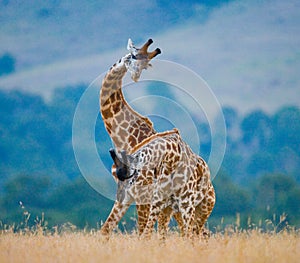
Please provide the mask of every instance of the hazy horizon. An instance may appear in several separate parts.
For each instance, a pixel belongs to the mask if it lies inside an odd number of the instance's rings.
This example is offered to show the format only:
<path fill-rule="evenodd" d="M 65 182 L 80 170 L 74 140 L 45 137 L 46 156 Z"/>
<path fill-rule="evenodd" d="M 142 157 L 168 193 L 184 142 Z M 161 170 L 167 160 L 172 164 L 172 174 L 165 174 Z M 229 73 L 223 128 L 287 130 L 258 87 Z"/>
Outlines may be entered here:
<path fill-rule="evenodd" d="M 173 61 L 191 69 L 206 81 L 222 105 L 236 107 L 242 114 L 258 108 L 270 113 L 285 105 L 293 105 L 300 106 L 299 94 L 300 88 L 300 22 L 299 3 L 293 0 L 284 2 L 277 0 L 272 2 L 266 1 L 215 1 L 215 5 L 199 4 L 195 1 L 191 1 L 190 5 L 181 3 L 183 16 L 178 9 L 171 13 L 166 13 L 169 6 L 163 2 L 143 2 L 136 6 L 121 0 L 114 8 L 108 4 L 103 6 L 99 3 L 92 5 L 83 5 L 78 1 L 73 6 L 64 1 L 58 5 L 56 1 L 51 1 L 40 6 L 35 3 L 30 10 L 26 9 L 26 4 L 9 4 L 2 8 L 1 20 L 5 22 L 1 31 L 0 55 L 9 51 L 16 59 L 16 73 L 0 77 L 0 89 L 18 89 L 39 94 L 49 100 L 54 89 L 83 83 L 87 85 L 104 72 L 120 57 L 127 53 L 126 44 L 130 36 L 139 46 L 150 37 L 154 39 L 153 48 L 159 46 L 163 52 L 158 59 Z M 145 21 L 152 19 L 150 23 L 139 24 L 138 19 Z M 137 14 L 132 11 L 133 7 L 140 10 Z M 128 17 L 123 15 L 128 11 Z"/>

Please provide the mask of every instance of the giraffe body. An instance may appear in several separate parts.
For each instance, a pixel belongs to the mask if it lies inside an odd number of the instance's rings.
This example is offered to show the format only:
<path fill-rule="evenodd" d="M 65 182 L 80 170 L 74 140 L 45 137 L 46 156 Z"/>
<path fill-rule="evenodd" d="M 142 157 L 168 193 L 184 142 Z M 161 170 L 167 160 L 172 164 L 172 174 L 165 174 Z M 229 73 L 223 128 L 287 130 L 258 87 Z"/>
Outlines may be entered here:
<path fill-rule="evenodd" d="M 149 216 L 143 235 L 149 237 L 160 212 L 165 211 L 170 214 L 173 212 L 180 213 L 183 224 L 183 234 L 187 236 L 191 234 L 195 228 L 199 232 L 212 211 L 215 201 L 214 190 L 210 180 L 210 174 L 208 166 L 201 157 L 193 153 L 189 146 L 182 140 L 178 131 L 175 129 L 172 131 L 155 134 L 132 149 L 131 153 L 126 160 L 122 156 L 123 163 L 118 164 L 122 166 L 126 165 L 128 168 L 123 170 L 127 179 L 121 181 L 118 185 L 118 193 L 117 198 L 120 203 L 127 205 L 133 202 L 151 205 Z M 163 229 L 159 232 L 164 235 Z"/>

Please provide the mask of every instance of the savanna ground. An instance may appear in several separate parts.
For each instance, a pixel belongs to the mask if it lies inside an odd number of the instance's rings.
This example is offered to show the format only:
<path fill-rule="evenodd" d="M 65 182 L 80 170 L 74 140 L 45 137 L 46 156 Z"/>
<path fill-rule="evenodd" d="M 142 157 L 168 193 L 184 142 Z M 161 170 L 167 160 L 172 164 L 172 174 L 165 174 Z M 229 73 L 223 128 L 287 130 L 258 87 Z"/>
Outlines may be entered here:
<path fill-rule="evenodd" d="M 0 230 L 0 262 L 99 262 L 103 263 L 108 262 L 141 262 L 145 263 L 150 262 L 243 262 L 299 262 L 300 254 L 300 232 L 292 229 L 282 231 L 278 233 L 274 231 L 264 232 L 258 229 L 244 231 L 231 228 L 213 234 L 207 241 L 198 239 L 191 240 L 187 240 L 181 237 L 175 232 L 170 232 L 164 243 L 154 234 L 151 240 L 140 240 L 136 234 L 130 234 L 114 233 L 109 240 L 100 235 L 98 231 L 78 231 L 70 229 L 67 231 L 46 233 L 39 229 L 32 231 L 20 231 L 16 232 L 11 229 Z"/>

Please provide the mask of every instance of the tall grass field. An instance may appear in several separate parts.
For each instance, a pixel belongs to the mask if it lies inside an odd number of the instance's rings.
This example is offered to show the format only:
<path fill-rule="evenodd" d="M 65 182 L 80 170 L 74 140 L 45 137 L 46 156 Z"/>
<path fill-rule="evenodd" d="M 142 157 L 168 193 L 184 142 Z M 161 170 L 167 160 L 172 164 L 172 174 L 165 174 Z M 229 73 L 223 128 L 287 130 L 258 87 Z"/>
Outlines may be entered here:
<path fill-rule="evenodd" d="M 16 232 L 9 229 L 0 231 L 0 262 L 32 262 L 99 262 L 103 263 L 108 262 L 141 262 L 145 263 L 150 262 L 220 262 L 251 262 L 255 263 L 264 262 L 289 262 L 299 262 L 300 256 L 300 242 L 299 233 L 295 230 L 285 230 L 278 233 L 274 232 L 264 232 L 258 229 L 245 231 L 232 229 L 213 234 L 208 240 L 202 240 L 198 238 L 191 240 L 187 240 L 179 236 L 178 232 L 170 232 L 165 241 L 161 241 L 155 233 L 150 240 L 142 240 L 135 234 L 130 234 L 114 233 L 108 240 L 99 234 L 99 231 L 81 231 L 71 230 L 60 232 L 52 232 L 46 233 L 37 229 L 34 231 L 20 231 Z"/>

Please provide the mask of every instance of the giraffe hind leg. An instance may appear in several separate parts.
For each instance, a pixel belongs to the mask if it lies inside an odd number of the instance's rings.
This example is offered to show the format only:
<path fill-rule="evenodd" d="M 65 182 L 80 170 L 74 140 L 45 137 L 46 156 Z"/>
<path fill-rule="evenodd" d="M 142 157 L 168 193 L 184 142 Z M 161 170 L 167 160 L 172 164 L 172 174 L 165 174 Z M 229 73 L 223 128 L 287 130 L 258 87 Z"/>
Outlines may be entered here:
<path fill-rule="evenodd" d="M 173 214 L 173 216 L 175 219 L 178 225 L 178 228 L 181 235 L 183 235 L 184 231 L 184 224 L 181 213 L 179 212 L 177 212 Z"/>
<path fill-rule="evenodd" d="M 194 202 L 195 198 L 195 194 L 193 190 L 188 190 L 181 198 L 181 199 L 179 203 L 179 210 L 181 213 L 183 225 L 183 229 L 182 234 L 185 237 L 189 238 L 193 236 L 193 229 L 195 222 L 195 204 Z"/>
<path fill-rule="evenodd" d="M 212 211 L 214 207 L 215 203 L 215 193 L 212 184 L 210 184 L 210 186 L 204 198 L 200 204 L 196 207 L 195 213 L 196 219 L 194 231 L 196 235 L 201 235 L 205 238 L 209 237 L 209 230 L 205 229 L 204 226 Z"/>
<path fill-rule="evenodd" d="M 166 208 L 162 210 L 159 214 L 158 219 L 158 229 L 159 235 L 161 239 L 165 239 L 168 231 L 168 224 L 169 224 L 172 212 L 172 208 L 170 207 L 166 207 Z"/>
<path fill-rule="evenodd" d="M 183 227 L 183 236 L 189 238 L 193 236 L 193 228 L 195 221 L 195 207 L 191 206 L 190 206 L 183 209 L 181 209 L 182 213 Z"/>

